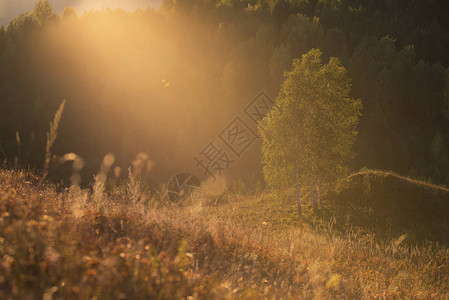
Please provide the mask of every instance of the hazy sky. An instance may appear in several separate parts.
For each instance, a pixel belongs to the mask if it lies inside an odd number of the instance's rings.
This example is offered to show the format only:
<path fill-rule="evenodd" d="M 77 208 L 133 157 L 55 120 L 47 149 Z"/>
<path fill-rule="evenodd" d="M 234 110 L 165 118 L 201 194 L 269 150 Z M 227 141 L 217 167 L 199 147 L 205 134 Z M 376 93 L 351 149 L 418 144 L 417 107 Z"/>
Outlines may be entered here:
<path fill-rule="evenodd" d="M 124 8 L 122 9 L 133 11 L 137 8 L 145 9 L 149 6 L 157 6 L 160 0 L 50 0 L 55 12 L 59 14 L 67 6 L 74 7 L 80 15 L 81 15 L 84 10 L 90 10 L 90 9 L 106 7 L 113 8 Z M 7 25 L 12 18 L 22 13 L 32 10 L 37 0 L 0 0 L 0 25 Z"/>

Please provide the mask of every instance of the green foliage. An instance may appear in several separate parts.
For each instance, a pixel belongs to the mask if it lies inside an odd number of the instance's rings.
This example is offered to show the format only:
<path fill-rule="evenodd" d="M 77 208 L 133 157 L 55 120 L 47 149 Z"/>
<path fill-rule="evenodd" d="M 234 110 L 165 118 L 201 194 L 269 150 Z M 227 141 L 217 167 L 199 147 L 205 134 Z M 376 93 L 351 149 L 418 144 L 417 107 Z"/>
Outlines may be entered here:
<path fill-rule="evenodd" d="M 256 95 L 259 91 L 271 86 L 270 81 L 269 61 L 272 55 L 276 38 L 276 32 L 271 24 L 259 24 L 255 23 L 255 35 L 248 40 L 244 42 L 239 43 L 231 50 L 228 62 L 224 66 L 221 81 L 223 91 L 229 101 L 228 105 L 232 108 L 238 105 L 235 100 L 239 97 L 250 99 Z M 256 55 L 253 53 L 259 53 Z"/>
<path fill-rule="evenodd" d="M 293 56 L 291 48 L 289 44 L 282 44 L 273 50 L 273 54 L 270 61 L 270 66 L 269 64 L 270 69 L 271 79 L 276 86 L 279 87 L 281 86 L 284 76 L 284 72 L 289 69 L 292 63 Z"/>
<path fill-rule="evenodd" d="M 307 52 L 313 48 L 319 48 L 321 44 L 324 37 L 323 30 L 319 23 L 319 20 L 316 18 L 311 19 L 303 15 L 300 14 L 296 15 L 290 15 L 288 19 L 286 19 L 282 26 L 281 33 L 284 38 L 292 48 L 292 52 L 295 53 L 302 54 Z"/>
<path fill-rule="evenodd" d="M 332 29 L 327 31 L 323 43 L 323 51 L 327 57 L 339 57 L 344 63 L 349 57 L 349 52 L 347 47 L 346 36 L 342 30 L 338 29 Z"/>
<path fill-rule="evenodd" d="M 449 68 L 447 68 L 445 73 L 444 80 L 445 82 L 443 91 L 443 95 L 444 97 L 442 103 L 442 109 L 444 114 L 447 119 L 449 119 Z"/>
<path fill-rule="evenodd" d="M 439 125 L 444 118 L 442 90 L 444 86 L 444 68 L 438 64 L 430 64 L 423 61 L 416 62 L 416 49 L 412 46 L 406 46 L 400 50 L 396 50 L 396 43 L 392 38 L 387 36 L 379 40 L 372 38 L 366 40 L 357 46 L 352 57 L 349 69 L 352 74 L 360 74 L 354 77 L 354 95 L 363 99 L 363 115 L 360 126 L 360 137 L 356 148 L 358 153 L 359 163 L 378 168 L 395 170 L 401 173 L 407 173 L 414 167 L 419 174 L 428 177 L 435 175 L 433 168 L 429 167 L 432 163 L 429 159 L 428 150 L 431 145 L 433 137 L 438 128 L 446 140 L 445 128 Z M 449 170 L 445 167 L 441 171 L 444 176 L 433 177 L 437 182 L 441 182 Z"/>
<path fill-rule="evenodd" d="M 353 154 L 352 149 L 357 133 L 356 128 L 360 114 L 361 102 L 349 97 L 350 89 L 350 81 L 345 69 L 340 63 L 338 59 L 333 58 L 325 65 L 322 61 L 322 53 L 318 50 L 312 50 L 301 58 L 294 61 L 292 71 L 286 73 L 280 94 L 276 101 L 276 105 L 263 121 L 260 127 L 263 144 L 264 175 L 271 189 L 284 190 L 295 186 L 298 179 L 302 186 L 308 185 L 312 188 L 320 182 L 325 185 L 346 174 L 348 163 Z"/>
<path fill-rule="evenodd" d="M 430 157 L 430 161 L 434 170 L 433 178 L 437 178 L 441 182 L 442 176 L 441 171 L 447 168 L 448 160 L 448 151 L 445 140 L 441 133 L 437 130 L 433 139 L 431 145 L 429 153 Z"/>
<path fill-rule="evenodd" d="M 0 58 L 6 46 L 7 39 L 6 38 L 6 31 L 4 27 L 5 26 L 1 26 L 0 31 Z"/>
<path fill-rule="evenodd" d="M 393 173 L 377 171 L 367 171 L 354 174 L 344 180 L 340 181 L 338 187 L 326 197 L 331 216 L 336 218 L 335 227 L 343 231 L 356 227 L 360 228 L 366 232 L 374 232 L 379 239 L 387 240 L 405 234 L 407 235 L 407 242 L 413 243 L 422 242 L 428 240 L 448 243 L 449 223 L 447 217 L 449 213 L 449 190 L 446 188 L 400 176 Z"/>
<path fill-rule="evenodd" d="M 43 25 L 49 21 L 54 15 L 52 6 L 48 0 L 38 0 L 34 8 L 34 14 L 36 18 L 36 20 L 39 25 Z"/>
<path fill-rule="evenodd" d="M 291 9 L 289 1 L 285 0 L 277 0 L 272 2 L 271 9 L 271 14 L 276 22 L 277 24 L 281 25 L 289 16 L 291 12 Z"/>
<path fill-rule="evenodd" d="M 159 9 L 166 19 L 172 18 L 176 11 L 176 1 L 170 0 L 162 0 L 161 3 L 161 4 Z"/>
<path fill-rule="evenodd" d="M 62 12 L 62 17 L 64 20 L 68 20 L 77 19 L 78 17 L 78 15 L 75 9 L 71 7 L 65 7 L 63 13 Z"/>
<path fill-rule="evenodd" d="M 73 103 L 67 116 L 67 130 L 60 135 L 62 152 L 83 149 L 86 165 L 83 181 L 89 182 L 105 152 L 121 153 L 121 169 L 126 169 L 130 160 L 141 149 L 123 146 L 129 130 L 142 149 L 147 149 L 153 160 L 172 170 L 176 170 L 181 162 L 173 160 L 179 147 L 173 147 L 166 141 L 178 141 L 183 149 L 202 144 L 205 139 L 222 130 L 222 125 L 232 119 L 262 89 L 274 98 L 281 88 L 283 72 L 290 70 L 291 62 L 313 48 L 321 48 L 324 59 L 337 56 L 347 69 L 352 82 L 351 97 L 364 99 L 356 151 L 355 170 L 365 165 L 371 168 L 391 169 L 402 174 L 415 170 L 417 175 L 440 183 L 449 177 L 449 166 L 441 166 L 437 176 L 429 152 L 436 130 L 449 142 L 447 76 L 449 44 L 449 6 L 445 1 L 377 2 L 364 0 L 346 1 L 293 1 L 289 0 L 269 1 L 201 0 L 163 1 L 159 10 L 128 12 L 108 10 L 92 11 L 77 18 L 75 10 L 66 7 L 58 23 L 49 1 L 39 0 L 34 10 L 13 18 L 7 28 L 0 29 L 0 120 L 1 158 L 12 162 L 16 154 L 15 131 L 20 131 L 23 145 L 44 149 L 46 125 L 35 121 L 46 119 L 45 112 L 36 116 L 33 112 L 34 100 L 41 96 L 43 109 L 54 106 L 63 95 Z M 42 151 L 29 151 L 31 155 L 22 162 L 35 168 L 41 165 Z M 258 154 L 247 158 L 248 174 L 238 174 L 243 177 L 261 169 Z M 156 175 L 158 183 L 167 179 L 163 171 Z M 165 135 L 160 134 L 159 129 L 164 127 Z M 181 157 L 182 162 L 191 158 Z"/>

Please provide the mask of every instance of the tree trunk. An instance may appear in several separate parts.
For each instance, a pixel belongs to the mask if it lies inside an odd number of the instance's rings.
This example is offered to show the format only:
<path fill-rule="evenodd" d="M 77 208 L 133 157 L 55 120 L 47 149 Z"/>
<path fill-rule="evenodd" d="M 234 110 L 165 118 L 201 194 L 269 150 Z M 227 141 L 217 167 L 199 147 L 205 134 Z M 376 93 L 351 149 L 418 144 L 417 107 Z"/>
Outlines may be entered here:
<path fill-rule="evenodd" d="M 300 217 L 302 214 L 301 200 L 300 189 L 300 185 L 299 180 L 300 176 L 299 171 L 299 162 L 297 156 L 297 152 L 296 155 L 296 184 L 297 194 L 298 212 Z M 296 150 L 298 150 L 298 136 L 296 133 Z"/>
<path fill-rule="evenodd" d="M 320 209 L 322 206 L 322 188 L 321 179 L 318 179 L 318 202 Z"/>
<path fill-rule="evenodd" d="M 311 193 L 311 200 L 314 211 L 318 210 L 317 209 L 317 204 L 316 193 L 316 189 L 315 182 L 311 179 L 310 183 Z"/>
<path fill-rule="evenodd" d="M 298 212 L 300 216 L 302 215 L 301 198 L 300 192 L 299 175 L 299 163 L 300 162 L 296 161 L 296 180 L 297 186 L 296 184 L 297 194 Z"/>

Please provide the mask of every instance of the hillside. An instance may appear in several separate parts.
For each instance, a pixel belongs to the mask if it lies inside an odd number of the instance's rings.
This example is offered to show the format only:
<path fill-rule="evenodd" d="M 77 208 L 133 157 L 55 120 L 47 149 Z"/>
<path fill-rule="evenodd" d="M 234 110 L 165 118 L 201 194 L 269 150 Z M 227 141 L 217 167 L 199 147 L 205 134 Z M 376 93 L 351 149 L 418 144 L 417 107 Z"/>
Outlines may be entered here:
<path fill-rule="evenodd" d="M 390 241 L 404 235 L 404 242 L 410 244 L 422 243 L 428 241 L 444 243 L 448 242 L 449 236 L 449 189 L 440 186 L 398 175 L 392 172 L 370 170 L 362 172 L 355 173 L 327 188 L 324 194 L 323 206 L 318 211 L 314 211 L 310 202 L 310 194 L 305 188 L 302 192 L 302 219 L 298 218 L 297 205 L 295 199 L 280 199 L 267 193 L 254 195 L 242 195 L 242 191 L 227 191 L 220 195 L 214 195 L 209 202 L 219 204 L 208 208 L 215 216 L 237 222 L 247 227 L 252 227 L 258 224 L 265 223 L 275 230 L 282 231 L 292 227 L 298 227 L 311 226 L 314 230 L 327 231 L 330 225 L 335 233 L 346 234 L 351 231 L 360 231 L 366 234 L 373 234 L 378 242 Z M 215 201 L 218 196 L 219 200 Z"/>
<path fill-rule="evenodd" d="M 156 185 L 164 183 L 180 172 L 199 174 L 204 171 L 194 164 L 193 156 L 198 156 L 211 139 L 219 135 L 236 117 L 240 117 L 256 133 L 256 122 L 244 111 L 263 91 L 274 103 L 282 88 L 285 72 L 293 71 L 293 62 L 315 49 L 320 49 L 324 65 L 334 56 L 347 71 L 346 81 L 351 80 L 350 98 L 362 100 L 362 109 L 357 128 L 358 137 L 353 146 L 356 156 L 347 166 L 353 170 L 364 167 L 391 170 L 395 172 L 429 178 L 434 182 L 444 184 L 449 182 L 448 120 L 449 62 L 449 2 L 441 0 L 387 1 L 356 0 L 346 1 L 271 0 L 249 1 L 165 1 L 158 10 L 151 9 L 128 12 L 113 9 L 119 2 L 124 10 L 150 3 L 142 0 L 122 1 L 67 1 L 23 1 L 8 1 L 3 11 L 0 3 L 0 15 L 16 16 L 8 25 L 0 28 L 0 161 L 6 160 L 9 167 L 42 169 L 48 125 L 64 98 L 66 104 L 52 153 L 59 156 L 74 152 L 86 162 L 80 175 L 82 186 L 89 185 L 106 153 L 113 153 L 117 159 L 115 166 L 125 170 L 140 152 L 145 152 L 154 164 L 151 181 Z M 260 147 L 255 143 L 248 150 L 246 158 L 237 161 L 227 170 L 231 179 L 250 178 L 262 169 Z M 54 160 L 50 178 L 70 184 L 71 165 Z M 83 13 L 84 8 L 102 7 L 107 2 L 110 8 Z M 333 118 L 318 118 L 316 126 Z M 338 107 L 327 112 L 346 111 Z M 267 105 L 259 117 L 267 113 Z M 311 82 L 304 82 L 305 86 L 312 87 Z M 75 7 L 63 9 L 66 4 Z M 292 87 L 300 85 L 294 80 Z"/>
<path fill-rule="evenodd" d="M 449 189 L 439 186 L 397 175 L 391 172 L 373 171 L 355 173 L 339 183 L 336 189 L 327 196 L 329 213 L 335 216 L 337 227 L 341 228 L 351 226 L 359 227 L 373 232 L 382 237 L 392 238 L 405 233 L 408 241 L 422 241 L 427 240 L 449 242 Z"/>
<path fill-rule="evenodd" d="M 439 298 L 449 297 L 449 254 L 448 249 L 434 244 L 411 248 L 398 243 L 378 245 L 370 236 L 352 233 L 344 237 L 333 236 L 331 227 L 328 232 L 317 233 L 297 220 L 288 225 L 286 220 L 276 223 L 262 198 L 232 194 L 221 203 L 206 205 L 198 204 L 183 208 L 152 200 L 146 205 L 132 202 L 126 192 L 113 191 L 102 195 L 100 201 L 88 192 L 74 189 L 59 194 L 52 186 L 39 183 L 39 179 L 26 172 L 0 171 L 0 298 L 30 298 L 43 296 L 47 299 L 127 298 L 150 298 L 225 299 L 370 298 L 374 297 Z M 271 212 L 281 207 L 272 206 Z"/>

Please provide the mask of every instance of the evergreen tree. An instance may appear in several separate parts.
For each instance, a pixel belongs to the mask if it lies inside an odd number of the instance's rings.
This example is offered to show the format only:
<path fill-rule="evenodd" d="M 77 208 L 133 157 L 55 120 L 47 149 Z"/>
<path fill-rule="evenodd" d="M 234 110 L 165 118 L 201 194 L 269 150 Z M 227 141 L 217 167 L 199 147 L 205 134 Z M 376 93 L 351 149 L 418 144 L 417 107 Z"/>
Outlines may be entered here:
<path fill-rule="evenodd" d="M 342 61 L 346 61 L 349 57 L 349 53 L 347 48 L 346 37 L 344 32 L 339 29 L 332 29 L 327 31 L 326 36 L 324 40 L 323 51 L 326 55 L 326 57 L 339 57 Z"/>
<path fill-rule="evenodd" d="M 300 14 L 296 15 L 290 15 L 288 19 L 282 26 L 281 33 L 283 37 L 287 40 L 292 49 L 293 53 L 298 54 L 303 54 L 309 51 L 310 49 L 319 47 L 324 37 L 324 33 L 322 28 L 317 18 L 310 19 L 303 15 Z"/>
<path fill-rule="evenodd" d="M 444 81 L 443 97 L 442 106 L 442 110 L 446 118 L 449 119 L 449 68 L 447 68 L 445 72 Z"/>
<path fill-rule="evenodd" d="M 429 153 L 430 155 L 430 161 L 433 169 L 433 173 L 432 175 L 434 179 L 440 180 L 445 178 L 441 178 L 445 170 L 445 168 L 448 162 L 448 154 L 446 145 L 445 140 L 443 136 L 439 130 L 437 130 L 432 141 Z"/>
<path fill-rule="evenodd" d="M 0 57 L 6 45 L 6 31 L 3 25 L 0 29 Z"/>
<path fill-rule="evenodd" d="M 71 7 L 65 7 L 63 12 L 62 14 L 62 18 L 66 20 L 67 19 L 77 19 L 78 17 L 78 15 L 75 9 Z"/>
<path fill-rule="evenodd" d="M 272 81 L 278 88 L 282 84 L 283 76 L 284 71 L 288 69 L 291 65 L 292 61 L 292 51 L 290 46 L 285 44 L 281 44 L 281 45 L 277 47 L 273 50 L 273 54 L 270 60 L 269 67 Z"/>

